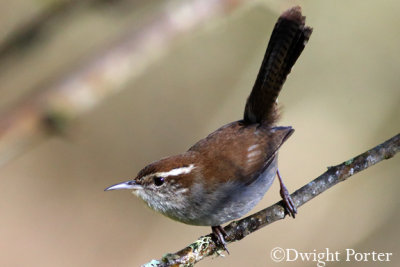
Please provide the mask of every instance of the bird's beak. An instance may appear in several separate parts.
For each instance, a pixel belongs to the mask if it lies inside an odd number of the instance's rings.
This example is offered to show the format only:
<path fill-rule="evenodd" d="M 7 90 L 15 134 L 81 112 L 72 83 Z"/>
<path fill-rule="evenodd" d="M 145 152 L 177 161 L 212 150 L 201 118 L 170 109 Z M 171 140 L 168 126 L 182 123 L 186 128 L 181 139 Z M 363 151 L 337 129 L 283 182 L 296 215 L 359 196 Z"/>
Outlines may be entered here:
<path fill-rule="evenodd" d="M 136 182 L 137 181 L 132 180 L 130 181 L 128 181 L 116 184 L 109 187 L 104 190 L 105 191 L 115 190 L 124 189 L 133 189 L 135 190 L 140 189 L 143 187 Z"/>

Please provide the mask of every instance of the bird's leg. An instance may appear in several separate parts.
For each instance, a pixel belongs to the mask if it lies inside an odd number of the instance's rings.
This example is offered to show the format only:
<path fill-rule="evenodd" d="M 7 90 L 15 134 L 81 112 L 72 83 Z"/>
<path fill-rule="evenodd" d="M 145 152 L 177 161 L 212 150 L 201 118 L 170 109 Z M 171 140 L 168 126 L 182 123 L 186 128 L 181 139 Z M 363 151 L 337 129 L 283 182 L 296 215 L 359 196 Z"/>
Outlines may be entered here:
<path fill-rule="evenodd" d="M 286 187 L 283 182 L 279 172 L 279 170 L 277 170 L 277 175 L 279 180 L 280 186 L 280 194 L 282 198 L 285 205 L 285 209 L 288 215 L 293 217 L 294 218 L 295 218 L 295 214 L 297 214 L 297 210 L 295 205 Z"/>
<path fill-rule="evenodd" d="M 225 251 L 229 254 L 230 254 L 226 246 L 227 245 L 225 240 L 224 237 L 228 235 L 227 234 L 225 230 L 219 225 L 217 226 L 212 226 L 212 232 L 216 238 L 218 242 L 222 245 Z"/>

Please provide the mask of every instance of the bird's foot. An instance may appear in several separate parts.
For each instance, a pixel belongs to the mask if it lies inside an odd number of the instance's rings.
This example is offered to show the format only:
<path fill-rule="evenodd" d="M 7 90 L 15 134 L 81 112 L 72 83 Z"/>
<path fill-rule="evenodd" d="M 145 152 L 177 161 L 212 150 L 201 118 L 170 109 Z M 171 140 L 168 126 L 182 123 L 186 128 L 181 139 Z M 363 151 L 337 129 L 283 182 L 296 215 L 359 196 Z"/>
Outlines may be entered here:
<path fill-rule="evenodd" d="M 277 174 L 280 184 L 280 194 L 283 200 L 285 208 L 286 213 L 290 216 L 294 218 L 297 213 L 297 210 L 293 200 L 290 195 L 289 192 L 284 184 L 280 175 L 279 170 L 277 170 Z"/>
<path fill-rule="evenodd" d="M 212 232 L 216 238 L 218 243 L 220 243 L 223 247 L 225 251 L 229 254 L 230 254 L 227 248 L 227 244 L 224 237 L 228 236 L 227 235 L 226 230 L 225 232 L 224 228 L 219 225 L 217 226 L 212 226 Z"/>

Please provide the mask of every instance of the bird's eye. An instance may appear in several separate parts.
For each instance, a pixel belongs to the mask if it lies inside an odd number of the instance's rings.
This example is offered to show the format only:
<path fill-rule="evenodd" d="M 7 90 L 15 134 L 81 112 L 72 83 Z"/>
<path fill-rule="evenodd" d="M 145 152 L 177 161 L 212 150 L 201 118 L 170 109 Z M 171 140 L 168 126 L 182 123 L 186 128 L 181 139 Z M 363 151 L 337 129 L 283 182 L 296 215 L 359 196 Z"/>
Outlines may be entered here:
<path fill-rule="evenodd" d="M 162 177 L 155 176 L 154 179 L 154 184 L 157 186 L 161 186 L 164 182 L 164 178 Z"/>

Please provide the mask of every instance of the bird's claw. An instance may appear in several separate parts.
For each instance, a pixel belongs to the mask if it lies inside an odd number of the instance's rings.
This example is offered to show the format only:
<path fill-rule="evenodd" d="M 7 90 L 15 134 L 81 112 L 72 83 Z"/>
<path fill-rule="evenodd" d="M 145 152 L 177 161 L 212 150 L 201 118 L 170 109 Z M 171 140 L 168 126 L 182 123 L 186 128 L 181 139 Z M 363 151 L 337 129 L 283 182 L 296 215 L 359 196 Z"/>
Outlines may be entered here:
<path fill-rule="evenodd" d="M 283 200 L 285 211 L 288 215 L 294 218 L 297 213 L 297 209 L 292 198 L 291 197 L 286 187 L 283 182 L 279 172 L 279 170 L 277 170 L 277 174 L 280 184 L 280 194 Z"/>
<path fill-rule="evenodd" d="M 294 218 L 297 213 L 297 210 L 293 200 L 290 195 L 286 187 L 282 187 L 280 191 L 280 194 L 283 200 L 284 205 L 286 213 L 290 216 Z"/>
<path fill-rule="evenodd" d="M 212 232 L 216 238 L 218 243 L 222 246 L 227 253 L 230 254 L 227 248 L 227 244 L 224 237 L 228 236 L 227 235 L 226 231 L 220 225 L 218 226 L 212 226 Z"/>

